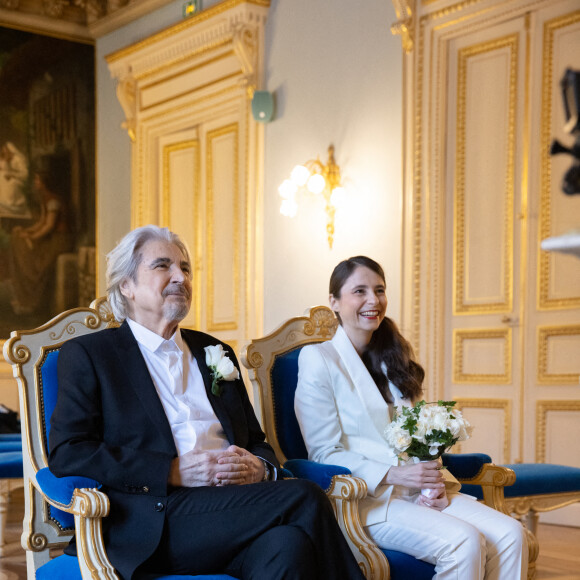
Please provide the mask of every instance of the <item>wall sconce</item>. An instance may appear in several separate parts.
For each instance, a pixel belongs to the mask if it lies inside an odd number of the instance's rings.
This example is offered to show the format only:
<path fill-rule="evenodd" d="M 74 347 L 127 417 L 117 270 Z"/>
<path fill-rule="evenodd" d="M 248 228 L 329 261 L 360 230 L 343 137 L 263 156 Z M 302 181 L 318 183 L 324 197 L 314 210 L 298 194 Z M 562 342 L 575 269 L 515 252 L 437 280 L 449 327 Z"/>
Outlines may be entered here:
<path fill-rule="evenodd" d="M 305 190 L 315 195 L 322 195 L 325 201 L 325 209 L 327 216 L 327 222 L 326 226 L 329 248 L 332 249 L 334 233 L 334 221 L 336 208 L 343 202 L 345 191 L 341 184 L 340 169 L 336 164 L 334 157 L 334 146 L 330 145 L 328 149 L 328 161 L 325 166 L 319 159 L 308 161 L 302 165 L 297 165 L 292 171 L 289 179 L 284 180 L 278 189 L 282 198 L 280 213 L 288 217 L 294 217 L 298 209 L 296 198 L 297 192 Z"/>

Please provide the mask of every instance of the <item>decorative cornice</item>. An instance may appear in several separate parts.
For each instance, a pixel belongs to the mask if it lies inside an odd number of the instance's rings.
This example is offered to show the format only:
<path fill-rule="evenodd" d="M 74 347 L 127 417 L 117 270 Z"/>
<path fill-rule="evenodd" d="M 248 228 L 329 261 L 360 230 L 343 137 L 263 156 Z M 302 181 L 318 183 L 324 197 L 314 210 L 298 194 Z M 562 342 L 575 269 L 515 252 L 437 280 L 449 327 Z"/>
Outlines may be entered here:
<path fill-rule="evenodd" d="M 219 45 L 225 41 L 232 41 L 237 27 L 245 25 L 256 25 L 259 18 L 266 15 L 270 0 L 226 0 L 184 21 L 183 21 L 145 39 L 106 56 L 110 68 L 113 76 L 123 76 L 116 72 L 118 66 L 122 67 L 121 63 L 131 60 L 132 74 L 138 79 L 153 70 L 161 63 L 165 66 L 172 64 L 179 54 L 179 59 L 186 60 L 197 53 Z M 226 13 L 228 18 L 218 18 Z M 171 39 L 171 43 L 164 43 L 166 39 Z M 200 27 L 200 23 L 205 23 L 205 27 Z M 138 57 L 128 58 L 139 53 Z"/>
<path fill-rule="evenodd" d="M 0 0 L 0 20 L 3 25 L 21 30 L 84 42 L 91 41 L 128 23 L 166 4 L 172 0 L 9 0 Z"/>
<path fill-rule="evenodd" d="M 5 26 L 25 31 L 57 37 L 79 42 L 91 42 L 124 26 L 172 2 L 172 0 L 0 0 L 0 22 Z M 225 0 L 187 20 L 206 18 L 213 13 L 223 10 L 222 6 L 248 2 L 257 6 L 269 6 L 271 0 Z"/>

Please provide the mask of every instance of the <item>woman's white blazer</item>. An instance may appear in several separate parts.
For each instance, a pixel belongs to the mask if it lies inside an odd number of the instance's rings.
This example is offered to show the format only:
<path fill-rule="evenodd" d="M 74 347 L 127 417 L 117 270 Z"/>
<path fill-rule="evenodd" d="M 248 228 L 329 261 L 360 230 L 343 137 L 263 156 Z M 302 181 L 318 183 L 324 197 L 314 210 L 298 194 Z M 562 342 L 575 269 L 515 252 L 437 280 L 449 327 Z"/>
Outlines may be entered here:
<path fill-rule="evenodd" d="M 380 484 L 390 467 L 398 464 L 398 458 L 387 444 L 383 434 L 390 421 L 389 410 L 375 383 L 344 330 L 339 326 L 333 340 L 315 345 L 304 346 L 300 353 L 298 383 L 295 398 L 295 411 L 308 452 L 309 459 L 320 463 L 340 465 L 349 468 L 353 475 L 363 478 L 368 485 L 368 495 L 360 504 L 360 513 L 362 524 L 367 525 L 386 521 L 389 500 L 393 492 L 393 486 Z M 396 386 L 389 383 L 395 406 L 410 405 L 410 401 L 404 400 Z"/>

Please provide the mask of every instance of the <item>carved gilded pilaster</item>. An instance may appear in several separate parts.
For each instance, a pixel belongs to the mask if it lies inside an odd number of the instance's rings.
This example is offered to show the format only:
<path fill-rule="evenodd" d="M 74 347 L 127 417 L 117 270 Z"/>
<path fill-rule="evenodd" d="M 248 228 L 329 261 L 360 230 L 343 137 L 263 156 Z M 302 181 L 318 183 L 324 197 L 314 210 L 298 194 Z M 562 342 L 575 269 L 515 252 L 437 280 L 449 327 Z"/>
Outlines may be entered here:
<path fill-rule="evenodd" d="M 414 43 L 413 39 L 415 27 L 415 4 L 414 0 L 393 0 L 393 3 L 398 20 L 391 26 L 391 31 L 393 35 L 400 35 L 403 49 L 406 53 L 410 53 L 413 49 Z"/>
<path fill-rule="evenodd" d="M 136 82 L 130 73 L 119 79 L 116 89 L 117 97 L 123 109 L 125 116 L 125 120 L 121 125 L 123 129 L 127 130 L 129 136 L 132 142 L 135 142 L 136 126 L 136 93 L 137 89 Z"/>
<path fill-rule="evenodd" d="M 256 89 L 256 80 L 254 60 L 256 53 L 256 30 L 244 24 L 236 24 L 233 30 L 233 48 L 241 63 L 242 75 L 240 83 L 246 90 L 248 98 L 252 98 Z"/>

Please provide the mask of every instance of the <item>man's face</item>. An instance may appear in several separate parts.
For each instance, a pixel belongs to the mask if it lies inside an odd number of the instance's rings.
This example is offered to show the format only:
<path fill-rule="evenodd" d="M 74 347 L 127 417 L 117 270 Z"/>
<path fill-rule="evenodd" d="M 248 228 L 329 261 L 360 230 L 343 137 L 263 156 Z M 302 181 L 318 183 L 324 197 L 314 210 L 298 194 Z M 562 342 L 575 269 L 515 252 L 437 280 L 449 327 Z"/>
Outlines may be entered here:
<path fill-rule="evenodd" d="M 129 279 L 123 282 L 121 286 L 121 292 L 127 298 L 129 315 L 132 319 L 153 331 L 163 335 L 167 326 L 175 325 L 185 317 L 189 311 L 191 303 L 191 269 L 190 264 L 177 246 L 169 242 L 158 240 L 150 240 L 144 244 L 140 251 L 141 259 L 137 271 L 135 280 Z"/>

